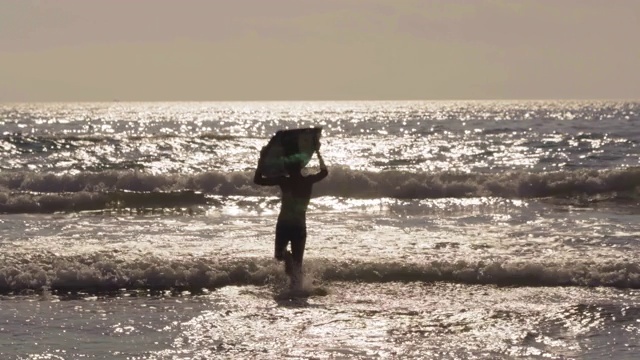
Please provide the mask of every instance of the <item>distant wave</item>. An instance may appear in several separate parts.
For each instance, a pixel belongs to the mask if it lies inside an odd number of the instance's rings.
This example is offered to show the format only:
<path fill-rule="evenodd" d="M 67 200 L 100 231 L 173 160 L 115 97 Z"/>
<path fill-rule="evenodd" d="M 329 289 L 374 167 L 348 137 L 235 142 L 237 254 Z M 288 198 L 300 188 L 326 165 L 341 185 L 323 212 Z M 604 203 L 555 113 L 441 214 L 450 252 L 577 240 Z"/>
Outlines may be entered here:
<path fill-rule="evenodd" d="M 127 290 L 213 289 L 229 285 L 263 285 L 284 280 L 284 275 L 280 265 L 269 259 L 246 258 L 230 261 L 222 261 L 206 258 L 189 258 L 178 260 L 170 260 L 149 256 L 125 260 L 109 254 L 98 254 L 60 257 L 53 254 L 45 254 L 22 259 L 0 260 L 0 293 L 21 293 L 46 290 L 60 292 L 77 291 L 94 293 Z M 307 274 L 316 280 L 326 282 L 340 281 L 357 282 L 446 282 L 469 284 L 488 284 L 504 286 L 598 286 L 639 289 L 640 285 L 640 264 L 621 260 L 616 262 L 580 261 L 571 262 L 483 261 L 476 262 L 460 260 L 455 262 L 433 261 L 419 264 L 395 262 L 336 262 L 320 259 L 310 259 L 307 263 Z"/>
<path fill-rule="evenodd" d="M 100 143 L 116 143 L 132 141 L 140 141 L 147 140 L 154 141 L 166 139 L 183 138 L 188 140 L 194 138 L 210 141 L 224 141 L 237 139 L 242 137 L 226 134 L 220 134 L 211 132 L 207 132 L 192 136 L 188 136 L 177 134 L 157 134 L 145 136 L 120 136 L 98 135 L 71 135 L 67 134 L 45 135 L 33 135 L 17 133 L 13 134 L 5 134 L 0 136 L 0 145 L 4 142 L 7 146 L 0 146 L 0 152 L 9 150 L 13 147 L 22 153 L 36 153 L 79 148 L 90 146 Z"/>
<path fill-rule="evenodd" d="M 558 199 L 591 197 L 595 198 L 637 200 L 640 196 L 640 168 L 633 168 L 613 170 L 580 170 L 537 173 L 518 171 L 493 174 L 467 173 L 416 173 L 396 171 L 382 172 L 355 171 L 345 167 L 332 167 L 328 178 L 315 186 L 313 195 L 352 198 L 436 199 L 443 198 L 495 197 L 514 199 L 541 198 L 553 198 Z M 167 207 L 177 204 L 204 204 L 204 195 L 225 196 L 273 196 L 279 194 L 275 187 L 262 187 L 253 185 L 253 172 L 209 172 L 191 175 L 177 174 L 155 175 L 139 171 L 105 171 L 59 175 L 30 172 L 10 172 L 0 173 L 0 212 L 13 212 L 21 202 L 28 209 L 30 201 L 50 204 L 49 209 L 55 210 L 55 203 L 61 209 L 97 209 L 117 201 L 135 206 L 137 201 L 148 202 L 153 206 L 161 207 L 165 199 Z"/>
<path fill-rule="evenodd" d="M 488 174 L 484 173 L 459 173 L 449 172 L 427 173 L 412 173 L 393 171 L 376 173 L 352 171 L 344 168 L 336 168 L 331 172 L 331 176 L 327 181 L 319 183 L 317 187 L 317 194 L 350 197 L 383 197 L 407 199 L 457 198 L 489 196 L 507 198 L 529 198 L 586 196 L 619 192 L 638 192 L 640 188 L 640 168 L 635 168 L 616 170 L 580 170 L 537 173 L 518 171 Z"/>
<path fill-rule="evenodd" d="M 0 193 L 0 213 L 39 213 L 72 212 L 110 209 L 137 208 L 160 208 L 183 207 L 206 204 L 207 202 L 204 194 L 187 190 L 182 191 L 156 192 L 136 192 L 126 191 L 104 192 L 90 192 L 40 193 L 27 192 L 19 193 Z"/>

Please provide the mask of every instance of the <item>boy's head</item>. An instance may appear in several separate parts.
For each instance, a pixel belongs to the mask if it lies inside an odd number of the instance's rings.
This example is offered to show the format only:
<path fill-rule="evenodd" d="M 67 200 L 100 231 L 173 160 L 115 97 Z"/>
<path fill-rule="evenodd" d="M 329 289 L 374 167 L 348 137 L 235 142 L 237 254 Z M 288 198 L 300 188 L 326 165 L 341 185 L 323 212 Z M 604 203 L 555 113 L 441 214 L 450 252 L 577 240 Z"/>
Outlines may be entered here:
<path fill-rule="evenodd" d="M 285 163 L 285 168 L 286 172 L 290 175 L 296 174 L 300 174 L 301 170 L 302 170 L 302 166 L 301 162 L 297 159 L 295 158 L 291 158 L 286 160 Z"/>

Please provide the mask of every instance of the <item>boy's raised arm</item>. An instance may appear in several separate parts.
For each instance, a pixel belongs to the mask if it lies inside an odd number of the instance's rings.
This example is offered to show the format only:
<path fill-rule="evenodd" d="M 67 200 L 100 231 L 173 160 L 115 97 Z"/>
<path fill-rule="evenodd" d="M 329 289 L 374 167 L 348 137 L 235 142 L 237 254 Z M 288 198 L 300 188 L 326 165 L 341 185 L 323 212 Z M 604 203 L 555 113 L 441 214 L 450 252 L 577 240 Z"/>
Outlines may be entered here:
<path fill-rule="evenodd" d="M 321 155 L 317 149 L 316 153 L 319 161 L 320 168 L 320 172 L 311 176 L 313 182 L 316 182 L 321 180 L 328 176 L 328 170 Z"/>

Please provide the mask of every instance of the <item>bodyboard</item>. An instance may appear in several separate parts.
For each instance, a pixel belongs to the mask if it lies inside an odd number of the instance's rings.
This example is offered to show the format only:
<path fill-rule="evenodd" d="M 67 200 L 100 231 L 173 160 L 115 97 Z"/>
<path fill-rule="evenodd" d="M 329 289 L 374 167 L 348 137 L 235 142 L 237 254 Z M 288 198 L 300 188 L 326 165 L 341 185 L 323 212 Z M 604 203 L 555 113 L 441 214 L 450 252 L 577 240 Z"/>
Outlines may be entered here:
<path fill-rule="evenodd" d="M 278 131 L 269 141 L 263 154 L 261 160 L 263 165 L 261 170 L 264 177 L 276 177 L 286 175 L 286 164 L 290 162 L 299 162 L 302 167 L 306 166 L 311 159 L 314 153 L 318 148 L 322 128 L 317 127 L 315 128 L 307 128 Z"/>

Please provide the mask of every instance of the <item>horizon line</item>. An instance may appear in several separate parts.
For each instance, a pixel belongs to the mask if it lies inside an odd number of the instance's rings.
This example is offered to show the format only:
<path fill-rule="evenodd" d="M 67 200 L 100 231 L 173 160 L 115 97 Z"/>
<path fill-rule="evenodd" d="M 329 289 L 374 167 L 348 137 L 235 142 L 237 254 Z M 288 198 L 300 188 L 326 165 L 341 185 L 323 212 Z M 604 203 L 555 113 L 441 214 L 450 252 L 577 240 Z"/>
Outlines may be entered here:
<path fill-rule="evenodd" d="M 633 98 L 496 98 L 492 99 L 488 98 L 484 99 L 480 98 L 476 99 L 467 98 L 453 99 L 358 99 L 311 99 L 305 100 L 301 99 L 289 100 L 277 100 L 273 99 L 269 100 L 122 100 L 118 99 L 108 100 L 6 100 L 0 100 L 0 104 L 55 103 L 274 103 L 317 102 L 384 102 L 511 102 L 515 101 L 532 102 L 542 101 L 546 102 L 551 101 L 563 102 L 588 101 L 605 101 L 628 102 L 636 102 L 640 101 L 640 97 L 635 99 Z"/>

